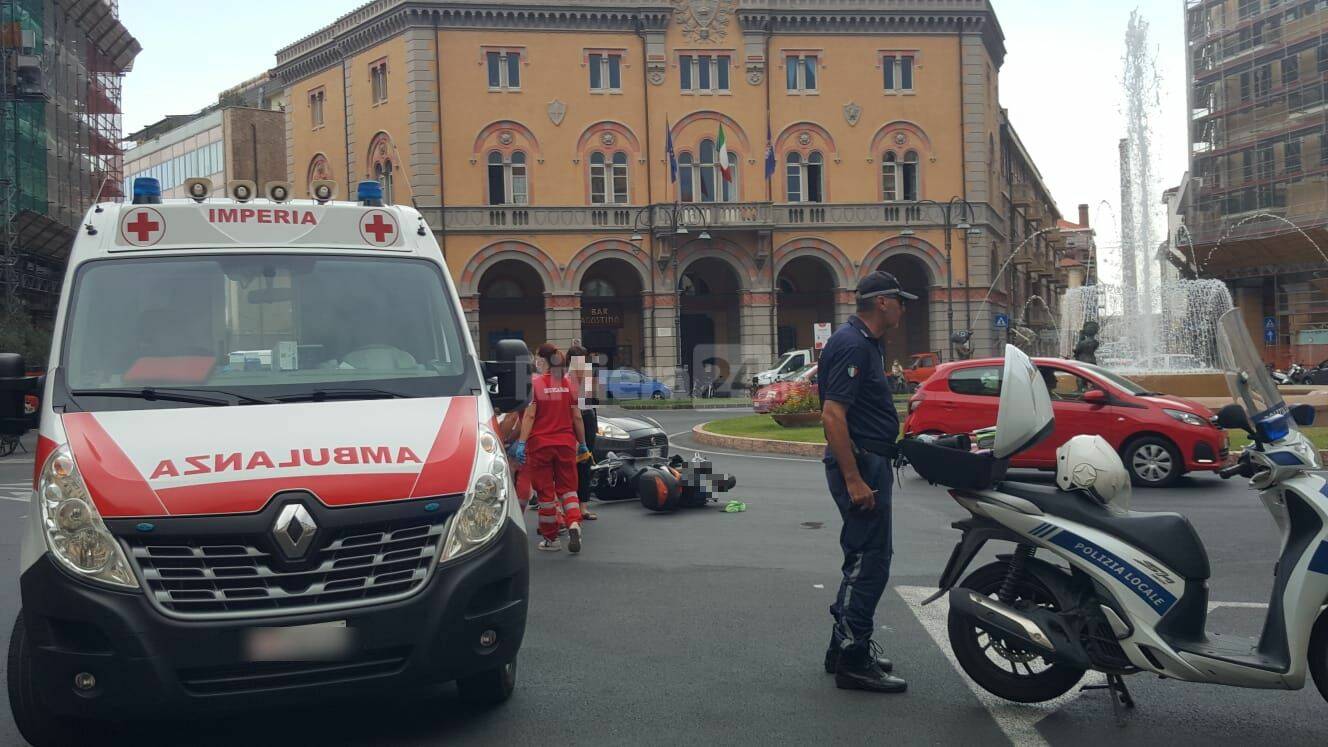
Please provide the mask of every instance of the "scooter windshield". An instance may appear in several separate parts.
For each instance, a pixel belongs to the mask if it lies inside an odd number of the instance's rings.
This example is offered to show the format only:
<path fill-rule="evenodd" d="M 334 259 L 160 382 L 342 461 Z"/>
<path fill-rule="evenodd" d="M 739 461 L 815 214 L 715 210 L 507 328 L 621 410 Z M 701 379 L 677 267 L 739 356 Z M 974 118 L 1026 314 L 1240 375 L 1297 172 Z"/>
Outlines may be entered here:
<path fill-rule="evenodd" d="M 1266 368 L 1257 348 L 1250 335 L 1240 310 L 1234 308 L 1221 315 L 1217 328 L 1217 344 L 1219 361 L 1223 369 L 1229 390 L 1235 402 L 1243 407 L 1253 426 L 1272 441 L 1284 436 L 1287 430 L 1294 427 L 1282 397 Z"/>

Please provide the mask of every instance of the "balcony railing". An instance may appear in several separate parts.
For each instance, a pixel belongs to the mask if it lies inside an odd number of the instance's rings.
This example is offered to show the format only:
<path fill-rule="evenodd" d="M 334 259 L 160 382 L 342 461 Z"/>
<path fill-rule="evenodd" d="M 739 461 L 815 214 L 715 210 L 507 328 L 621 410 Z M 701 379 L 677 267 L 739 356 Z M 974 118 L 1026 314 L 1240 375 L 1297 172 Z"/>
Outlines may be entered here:
<path fill-rule="evenodd" d="M 715 203 L 657 204 L 650 207 L 650 225 L 659 233 L 671 231 L 676 226 L 714 231 L 737 230 L 794 230 L 804 227 L 881 228 L 923 228 L 943 226 L 943 211 L 937 206 L 912 203 L 787 203 L 743 202 L 739 203 Z M 634 231 L 647 229 L 645 206 L 504 206 L 420 207 L 431 229 L 453 232 L 489 232 L 516 231 L 538 233 L 553 232 Z M 1002 219 L 997 210 L 985 205 L 975 205 L 971 223 L 978 225 L 998 223 Z"/>

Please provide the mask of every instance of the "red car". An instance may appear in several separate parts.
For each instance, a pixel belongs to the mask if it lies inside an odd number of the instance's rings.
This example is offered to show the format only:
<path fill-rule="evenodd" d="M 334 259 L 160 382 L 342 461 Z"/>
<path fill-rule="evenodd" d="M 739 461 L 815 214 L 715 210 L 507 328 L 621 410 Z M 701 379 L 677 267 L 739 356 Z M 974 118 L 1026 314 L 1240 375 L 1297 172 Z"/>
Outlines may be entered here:
<path fill-rule="evenodd" d="M 1212 414 L 1204 405 L 1185 399 L 1146 391 L 1132 381 L 1097 366 L 1061 359 L 1035 359 L 1052 395 L 1056 423 L 1052 436 L 1014 458 L 1011 467 L 1055 469 L 1055 450 L 1076 434 L 1100 434 L 1119 452 L 1136 485 L 1163 487 L 1174 484 L 1186 471 L 1216 471 L 1227 458 L 1227 434 L 1211 422 Z M 926 433 L 966 433 L 996 424 L 1003 360 L 992 358 L 943 364 L 911 398 L 904 428 L 906 435 Z"/>
<path fill-rule="evenodd" d="M 813 364 L 805 367 L 785 378 L 756 390 L 753 395 L 753 406 L 756 413 L 763 414 L 769 413 L 787 401 L 796 392 L 808 392 L 813 396 L 818 396 L 818 389 L 816 383 L 816 376 L 817 366 Z"/>

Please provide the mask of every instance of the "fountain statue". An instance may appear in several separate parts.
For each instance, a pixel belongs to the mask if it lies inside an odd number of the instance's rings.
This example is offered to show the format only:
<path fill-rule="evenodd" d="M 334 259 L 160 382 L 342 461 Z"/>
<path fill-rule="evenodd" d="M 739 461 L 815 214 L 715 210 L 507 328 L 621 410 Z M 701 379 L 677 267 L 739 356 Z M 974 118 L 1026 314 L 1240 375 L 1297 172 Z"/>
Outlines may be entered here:
<path fill-rule="evenodd" d="M 1221 314 L 1233 307 L 1232 298 L 1224 283 L 1214 278 L 1163 283 L 1154 287 L 1152 309 L 1126 309 L 1126 291 L 1117 285 L 1099 284 L 1069 289 L 1061 303 L 1060 346 L 1062 353 L 1082 362 L 1091 363 L 1132 378 L 1151 390 L 1188 396 L 1225 396 L 1226 388 L 1219 371 L 1216 341 L 1216 323 Z"/>
<path fill-rule="evenodd" d="M 1074 345 L 1073 356 L 1076 361 L 1092 364 L 1097 364 L 1096 351 L 1100 344 L 1096 338 L 1099 331 L 1099 325 L 1096 321 L 1090 320 L 1085 322 L 1080 333 L 1078 342 Z"/>

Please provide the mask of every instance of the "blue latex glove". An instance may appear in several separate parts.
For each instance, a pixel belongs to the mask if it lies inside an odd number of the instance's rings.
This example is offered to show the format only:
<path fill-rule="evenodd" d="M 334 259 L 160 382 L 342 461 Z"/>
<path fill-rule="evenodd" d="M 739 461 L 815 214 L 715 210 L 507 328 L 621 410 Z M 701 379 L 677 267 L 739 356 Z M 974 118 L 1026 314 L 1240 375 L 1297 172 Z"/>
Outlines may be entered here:
<path fill-rule="evenodd" d="M 577 446 L 577 453 L 578 457 L 585 454 L 589 454 L 589 449 L 585 443 L 579 443 Z"/>
<path fill-rule="evenodd" d="M 518 464 L 525 465 L 526 461 L 526 442 L 520 441 L 515 444 L 515 457 Z"/>

